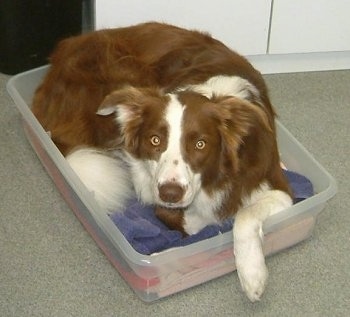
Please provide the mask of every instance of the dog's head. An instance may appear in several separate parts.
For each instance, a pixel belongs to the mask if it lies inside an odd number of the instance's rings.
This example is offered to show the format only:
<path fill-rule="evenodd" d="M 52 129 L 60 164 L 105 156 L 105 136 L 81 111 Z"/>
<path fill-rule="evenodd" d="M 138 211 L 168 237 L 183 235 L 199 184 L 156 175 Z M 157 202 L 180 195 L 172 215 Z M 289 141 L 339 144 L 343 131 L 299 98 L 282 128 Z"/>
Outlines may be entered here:
<path fill-rule="evenodd" d="M 197 92 L 185 90 L 167 94 L 158 89 L 125 87 L 112 93 L 105 98 L 98 111 L 97 115 L 109 115 L 114 113 L 121 133 L 121 141 L 122 147 L 129 157 L 136 190 L 144 202 L 148 202 L 169 208 L 187 208 L 194 200 L 200 191 L 204 190 L 208 196 L 225 187 L 239 173 L 246 140 L 253 134 L 260 130 L 267 132 L 269 128 L 266 113 L 258 106 L 236 97 L 215 97 L 209 98 Z"/>

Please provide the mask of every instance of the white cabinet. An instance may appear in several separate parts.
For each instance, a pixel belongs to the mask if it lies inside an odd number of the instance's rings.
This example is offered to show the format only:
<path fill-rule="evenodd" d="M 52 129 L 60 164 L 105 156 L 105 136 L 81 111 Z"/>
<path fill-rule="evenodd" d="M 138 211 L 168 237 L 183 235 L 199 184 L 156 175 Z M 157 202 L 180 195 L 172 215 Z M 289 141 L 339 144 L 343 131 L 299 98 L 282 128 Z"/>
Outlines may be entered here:
<path fill-rule="evenodd" d="M 271 24 L 269 53 L 276 54 L 304 53 L 317 52 L 343 51 L 350 50 L 350 0 L 274 0 L 273 5 Z"/>
<path fill-rule="evenodd" d="M 244 55 L 263 73 L 289 72 L 314 70 L 343 69 L 350 68 L 350 0 L 218 0 L 209 2 L 200 0 L 95 0 L 95 29 L 126 26 L 152 20 L 174 24 L 182 27 L 206 31 L 235 50 Z"/>
<path fill-rule="evenodd" d="M 266 54 L 267 49 L 271 4 L 271 0 L 218 0 L 214 1 L 192 0 L 147 0 L 143 1 L 137 0 L 96 0 L 95 7 L 95 24 L 97 29 L 109 27 L 118 27 L 131 25 L 147 21 L 163 21 L 180 26 L 209 32 L 214 37 L 222 41 L 227 45 L 245 55 Z"/>

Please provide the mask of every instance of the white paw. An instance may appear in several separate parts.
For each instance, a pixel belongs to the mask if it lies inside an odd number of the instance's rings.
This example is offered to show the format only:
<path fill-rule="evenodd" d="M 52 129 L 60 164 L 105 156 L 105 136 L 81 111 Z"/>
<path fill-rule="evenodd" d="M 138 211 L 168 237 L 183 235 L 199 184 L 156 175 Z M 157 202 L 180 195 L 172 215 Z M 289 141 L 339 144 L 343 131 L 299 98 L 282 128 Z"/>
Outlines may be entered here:
<path fill-rule="evenodd" d="M 251 301 L 254 302 L 260 300 L 265 288 L 268 276 L 268 271 L 266 265 L 259 234 L 259 230 L 253 230 L 257 233 L 250 235 L 244 239 L 237 239 L 237 235 L 235 236 L 234 247 L 235 258 L 238 276 L 243 290 Z"/>
<path fill-rule="evenodd" d="M 268 271 L 264 262 L 263 257 L 261 262 L 261 260 L 257 262 L 251 259 L 243 262 L 246 262 L 237 264 L 237 271 L 240 282 L 243 290 L 247 296 L 252 302 L 259 301 L 265 289 L 266 284 L 268 276 Z"/>

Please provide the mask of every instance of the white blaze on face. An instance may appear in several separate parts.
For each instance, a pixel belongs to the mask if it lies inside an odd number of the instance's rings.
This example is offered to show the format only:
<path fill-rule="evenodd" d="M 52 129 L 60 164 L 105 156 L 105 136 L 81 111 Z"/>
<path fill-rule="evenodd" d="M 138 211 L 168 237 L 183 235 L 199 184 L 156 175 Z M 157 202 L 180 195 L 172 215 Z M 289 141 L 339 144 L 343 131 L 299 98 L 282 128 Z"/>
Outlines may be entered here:
<path fill-rule="evenodd" d="M 168 207 L 177 208 L 187 207 L 193 200 L 200 187 L 200 175 L 193 173 L 190 167 L 183 159 L 181 152 L 181 145 L 182 127 L 183 115 L 185 107 L 180 103 L 175 95 L 170 95 L 170 101 L 166 109 L 165 118 L 168 124 L 169 129 L 168 134 L 168 143 L 167 148 L 161 155 L 159 160 L 156 164 L 156 168 L 154 180 L 154 195 L 157 203 Z M 168 185 L 181 188 L 183 192 L 181 199 L 177 201 L 166 201 L 160 197 L 160 188 Z"/>

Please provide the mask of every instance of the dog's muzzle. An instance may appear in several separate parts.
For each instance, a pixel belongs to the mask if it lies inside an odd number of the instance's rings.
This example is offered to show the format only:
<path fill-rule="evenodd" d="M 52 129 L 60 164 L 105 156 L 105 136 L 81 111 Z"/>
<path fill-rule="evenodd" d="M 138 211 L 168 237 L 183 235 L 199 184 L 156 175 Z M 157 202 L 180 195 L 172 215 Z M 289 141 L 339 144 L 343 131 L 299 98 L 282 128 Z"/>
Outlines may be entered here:
<path fill-rule="evenodd" d="M 185 194 L 185 188 L 179 184 L 175 182 L 167 182 L 169 183 L 165 183 L 158 186 L 159 197 L 164 203 L 169 204 L 176 204 L 180 202 L 183 198 Z"/>

